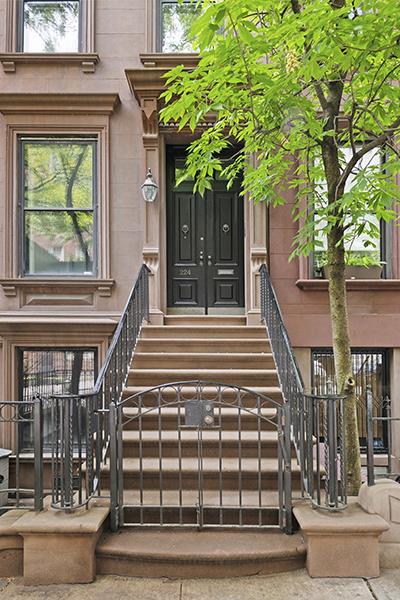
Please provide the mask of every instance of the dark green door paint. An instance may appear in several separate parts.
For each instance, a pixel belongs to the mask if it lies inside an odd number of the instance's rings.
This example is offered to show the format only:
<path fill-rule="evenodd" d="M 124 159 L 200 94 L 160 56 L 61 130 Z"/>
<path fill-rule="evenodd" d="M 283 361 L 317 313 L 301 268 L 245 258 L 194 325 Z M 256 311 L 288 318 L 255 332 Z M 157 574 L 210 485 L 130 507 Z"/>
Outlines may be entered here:
<path fill-rule="evenodd" d="M 244 293 L 243 258 L 244 252 L 243 201 L 240 195 L 240 181 L 227 191 L 226 181 L 215 179 L 213 189 L 207 191 L 204 197 L 193 192 L 193 182 L 187 181 L 176 187 L 176 179 L 184 165 L 185 157 L 185 148 L 169 147 L 167 153 L 167 238 L 168 260 L 168 307 L 204 309 L 204 313 L 210 309 L 239 308 L 244 306 Z"/>

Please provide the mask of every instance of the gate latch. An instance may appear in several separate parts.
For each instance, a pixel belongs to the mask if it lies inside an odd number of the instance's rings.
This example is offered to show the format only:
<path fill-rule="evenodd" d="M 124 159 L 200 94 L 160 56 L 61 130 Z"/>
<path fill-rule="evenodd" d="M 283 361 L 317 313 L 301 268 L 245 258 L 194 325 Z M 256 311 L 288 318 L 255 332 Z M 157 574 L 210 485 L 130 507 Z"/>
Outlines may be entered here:
<path fill-rule="evenodd" d="M 213 402 L 208 400 L 201 399 L 199 400 L 188 400 L 185 404 L 185 425 L 188 427 L 195 427 L 197 428 L 210 427 L 214 425 L 214 411 Z"/>

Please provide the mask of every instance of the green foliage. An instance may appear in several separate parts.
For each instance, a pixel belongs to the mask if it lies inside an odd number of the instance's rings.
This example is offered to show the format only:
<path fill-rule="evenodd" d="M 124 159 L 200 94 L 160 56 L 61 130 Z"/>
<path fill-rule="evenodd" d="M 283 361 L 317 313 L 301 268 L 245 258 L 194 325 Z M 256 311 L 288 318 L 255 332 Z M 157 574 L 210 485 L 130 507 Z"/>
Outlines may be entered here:
<path fill-rule="evenodd" d="M 204 0 L 201 16 L 194 22 L 191 31 L 201 55 L 198 67 L 188 72 L 178 66 L 166 76 L 165 106 L 162 117 L 192 131 L 212 115 L 211 123 L 191 145 L 186 169 L 200 194 L 209 187 L 217 169 L 232 183 L 238 172 L 244 170 L 244 190 L 254 202 L 267 202 L 274 207 L 286 201 L 288 185 L 295 192 L 293 218 L 301 224 L 295 240 L 294 254 L 308 254 L 315 249 L 314 231 L 327 238 L 332 231 L 339 232 L 338 243 L 348 246 L 361 237 L 366 250 L 373 249 L 379 236 L 379 220 L 390 222 L 396 218 L 395 206 L 399 199 L 399 188 L 396 183 L 400 163 L 395 139 L 400 127 L 400 87 L 394 82 L 400 78 L 400 3 L 388 0 L 210 0 Z M 234 162 L 225 167 L 219 158 L 221 151 L 230 145 L 237 145 Z M 366 160 L 381 148 L 384 165 L 374 160 Z"/>

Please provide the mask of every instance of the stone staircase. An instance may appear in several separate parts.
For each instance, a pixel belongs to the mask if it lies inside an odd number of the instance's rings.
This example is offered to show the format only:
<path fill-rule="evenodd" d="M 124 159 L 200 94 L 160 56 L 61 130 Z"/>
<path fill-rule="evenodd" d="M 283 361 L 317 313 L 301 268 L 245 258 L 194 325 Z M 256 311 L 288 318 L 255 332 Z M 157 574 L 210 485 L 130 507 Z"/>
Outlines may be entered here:
<path fill-rule="evenodd" d="M 201 514 L 205 526 L 242 526 L 235 531 L 218 530 L 198 532 L 175 528 L 160 528 L 160 524 L 172 526 L 177 523 L 194 529 L 199 523 L 199 443 L 197 429 L 181 427 L 185 407 L 172 406 L 145 412 L 138 422 L 138 407 L 127 400 L 123 418 L 131 420 L 123 431 L 124 521 L 133 526 L 141 524 L 152 525 L 159 528 L 146 531 L 133 527 L 115 534 L 105 534 L 97 548 L 98 572 L 125 575 L 146 575 L 167 576 L 183 574 L 189 576 L 246 574 L 298 568 L 304 565 L 304 548 L 298 536 L 286 536 L 279 531 L 263 530 L 246 534 L 246 526 L 278 526 L 278 491 L 277 429 L 274 420 L 276 410 L 270 405 L 256 408 L 253 395 L 243 395 L 243 404 L 248 410 L 238 412 L 234 406 L 216 408 L 215 420 L 217 427 L 203 430 L 201 448 L 202 501 L 206 507 Z M 273 358 L 264 326 L 246 326 L 245 317 L 167 316 L 163 326 L 144 326 L 123 396 L 127 399 L 152 387 L 173 382 L 196 381 L 220 382 L 248 388 L 280 403 L 282 398 Z M 157 400 L 155 395 L 147 391 L 140 400 L 149 410 Z M 172 387 L 163 391 L 163 401 L 173 401 L 177 391 Z M 292 467 L 294 486 L 299 488 L 299 470 L 293 457 Z M 224 389 L 224 399 L 235 401 L 236 390 Z M 215 388 L 204 388 L 204 397 L 215 397 Z M 195 386 L 185 388 L 185 399 L 195 394 Z M 103 484 L 107 487 L 109 474 L 106 469 Z M 218 558 L 214 552 L 219 546 L 221 554 Z"/>

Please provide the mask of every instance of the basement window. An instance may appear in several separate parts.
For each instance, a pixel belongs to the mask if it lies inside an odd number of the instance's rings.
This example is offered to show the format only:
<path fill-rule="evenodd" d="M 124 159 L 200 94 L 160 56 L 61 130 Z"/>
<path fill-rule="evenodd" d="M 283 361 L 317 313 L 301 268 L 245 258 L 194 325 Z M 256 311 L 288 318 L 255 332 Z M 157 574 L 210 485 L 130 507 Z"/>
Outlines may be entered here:
<path fill-rule="evenodd" d="M 47 398 L 53 395 L 62 394 L 74 394 L 87 393 L 93 388 L 97 374 L 97 350 L 92 348 L 19 348 L 18 353 L 18 369 L 19 401 L 29 402 L 39 395 L 43 400 L 43 440 L 45 448 L 49 446 L 52 432 L 51 415 L 51 405 Z M 21 450 L 31 450 L 33 446 L 33 423 L 20 423 L 19 438 L 19 445 Z M 31 403 L 21 409 L 20 418 L 31 418 Z"/>
<path fill-rule="evenodd" d="M 352 363 L 356 386 L 358 427 L 359 431 L 361 450 L 366 451 L 366 390 L 371 390 L 373 396 L 374 416 L 385 417 L 387 413 L 389 394 L 389 363 L 387 350 L 369 349 L 352 349 Z M 334 358 L 332 349 L 328 348 L 312 350 L 311 382 L 313 393 L 320 395 L 336 393 Z M 387 422 L 376 421 L 374 427 L 374 453 L 383 453 L 387 452 L 388 441 Z"/>

